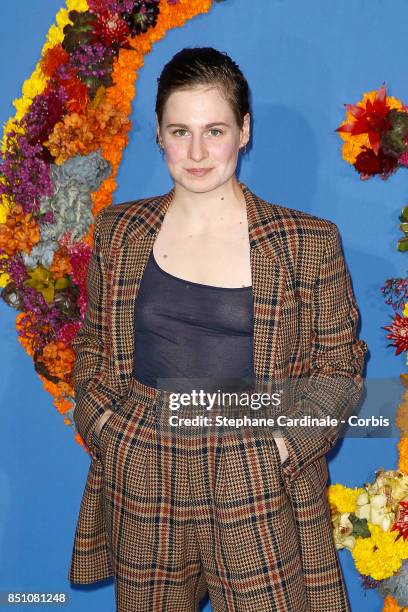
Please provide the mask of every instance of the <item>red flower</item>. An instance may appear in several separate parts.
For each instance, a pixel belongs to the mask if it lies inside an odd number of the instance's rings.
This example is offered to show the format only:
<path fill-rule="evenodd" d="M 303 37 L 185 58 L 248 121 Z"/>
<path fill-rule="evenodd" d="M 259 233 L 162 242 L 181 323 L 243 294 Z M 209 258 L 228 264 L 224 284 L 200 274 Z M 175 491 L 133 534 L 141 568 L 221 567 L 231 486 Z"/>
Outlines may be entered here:
<path fill-rule="evenodd" d="M 408 537 L 408 501 L 402 500 L 399 504 L 397 512 L 397 520 L 389 531 L 398 530 L 399 532 L 395 540 L 396 541 L 402 536 L 405 541 Z"/>
<path fill-rule="evenodd" d="M 42 70 L 47 76 L 52 77 L 60 66 L 67 63 L 69 59 L 68 53 L 64 50 L 60 44 L 52 48 L 48 48 L 45 52 L 43 58 L 41 62 L 41 66 Z"/>
<path fill-rule="evenodd" d="M 380 149 L 377 156 L 374 151 L 365 146 L 361 146 L 363 150 L 358 154 L 354 166 L 359 173 L 362 180 L 365 180 L 376 174 L 380 174 L 382 179 L 386 179 L 398 166 L 398 160 L 395 158 L 387 155 Z"/>
<path fill-rule="evenodd" d="M 125 42 L 130 34 L 130 30 L 126 22 L 117 14 L 113 14 L 105 10 L 99 14 L 95 28 L 95 33 L 97 37 L 101 39 L 105 46 L 109 48 L 113 46 L 120 46 Z"/>
<path fill-rule="evenodd" d="M 378 154 L 380 147 L 380 140 L 381 134 L 391 129 L 392 125 L 387 116 L 390 110 L 386 102 L 386 93 L 385 84 L 383 84 L 377 93 L 373 102 L 368 99 L 365 108 L 357 105 L 345 104 L 346 109 L 355 117 L 355 120 L 336 129 L 339 132 L 346 132 L 355 135 L 367 133 L 371 145 L 376 155 Z"/>
<path fill-rule="evenodd" d="M 390 326 L 383 326 L 383 328 L 391 332 L 386 337 L 394 340 L 395 341 L 389 345 L 397 347 L 397 349 L 395 354 L 398 355 L 402 352 L 408 350 L 408 318 L 404 317 L 401 317 L 399 313 L 396 313 L 395 318 L 393 322 Z"/>

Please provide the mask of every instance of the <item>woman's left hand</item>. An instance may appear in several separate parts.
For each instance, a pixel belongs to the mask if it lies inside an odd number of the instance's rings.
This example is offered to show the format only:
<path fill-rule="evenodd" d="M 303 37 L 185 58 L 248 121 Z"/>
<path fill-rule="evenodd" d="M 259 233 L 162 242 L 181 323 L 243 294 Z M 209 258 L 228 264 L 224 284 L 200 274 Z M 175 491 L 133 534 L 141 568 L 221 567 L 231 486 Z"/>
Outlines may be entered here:
<path fill-rule="evenodd" d="M 283 437 L 280 437 L 274 436 L 279 452 L 280 458 L 282 463 L 288 458 L 289 454 L 285 443 Z"/>

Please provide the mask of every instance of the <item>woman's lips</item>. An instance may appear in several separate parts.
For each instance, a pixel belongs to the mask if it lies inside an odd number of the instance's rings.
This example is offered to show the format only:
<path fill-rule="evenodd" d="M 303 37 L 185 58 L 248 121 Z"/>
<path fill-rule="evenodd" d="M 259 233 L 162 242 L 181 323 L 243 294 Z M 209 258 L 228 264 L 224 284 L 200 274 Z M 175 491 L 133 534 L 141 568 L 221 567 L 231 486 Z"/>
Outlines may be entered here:
<path fill-rule="evenodd" d="M 187 171 L 195 176 L 203 176 L 207 174 L 208 172 L 212 170 L 212 168 L 205 168 L 203 169 L 186 169 Z"/>

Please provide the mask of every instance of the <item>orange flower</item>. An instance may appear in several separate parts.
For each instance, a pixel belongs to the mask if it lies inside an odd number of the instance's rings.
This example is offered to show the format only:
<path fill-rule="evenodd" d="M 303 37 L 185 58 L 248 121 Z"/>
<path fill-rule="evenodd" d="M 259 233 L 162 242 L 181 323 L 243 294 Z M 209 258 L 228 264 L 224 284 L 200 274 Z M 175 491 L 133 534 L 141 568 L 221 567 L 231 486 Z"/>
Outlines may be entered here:
<path fill-rule="evenodd" d="M 370 140 L 369 132 L 357 133 L 352 133 L 352 131 L 339 131 L 343 129 L 350 130 L 349 126 L 353 125 L 355 119 L 355 115 L 350 110 L 346 110 L 346 120 L 341 122 L 340 127 L 336 130 L 340 137 L 345 141 L 342 148 L 342 156 L 344 160 L 353 165 L 356 161 L 357 157 L 361 152 L 364 146 L 371 148 L 372 144 Z M 367 111 L 368 106 L 372 107 L 379 93 L 375 90 L 364 94 L 362 99 L 354 106 L 346 105 L 346 109 L 349 107 L 353 108 L 355 114 L 357 107 Z M 399 100 L 392 96 L 384 96 L 384 104 L 389 111 L 393 109 L 401 110 L 403 106 Z"/>
<path fill-rule="evenodd" d="M 12 256 L 19 251 L 23 251 L 29 254 L 35 244 L 39 242 L 40 238 L 40 227 L 32 217 L 31 213 L 24 213 L 21 205 L 16 204 L 7 215 L 5 224 L 0 224 L 0 247 L 5 250 L 8 256 Z"/>
<path fill-rule="evenodd" d="M 75 360 L 75 353 L 70 347 L 66 347 L 62 341 L 53 341 L 44 347 L 41 357 L 39 357 L 39 361 L 42 361 L 45 365 L 48 372 L 52 375 L 62 380 L 67 379 L 71 374 Z"/>
<path fill-rule="evenodd" d="M 44 145 L 48 147 L 57 164 L 61 164 L 69 158 L 77 154 L 86 155 L 98 149 L 106 142 L 110 142 L 117 133 L 129 131 L 131 125 L 126 115 L 119 111 L 105 98 L 93 105 L 89 105 L 85 114 L 72 113 L 65 116 L 62 121 L 57 123 Z"/>
<path fill-rule="evenodd" d="M 408 473 L 408 438 L 402 436 L 397 444 L 397 446 L 399 453 L 398 469 L 405 473 Z"/>
<path fill-rule="evenodd" d="M 85 444 L 83 439 L 78 432 L 75 435 L 75 439 L 77 443 L 85 449 L 88 454 L 90 454 L 89 450 Z"/>
<path fill-rule="evenodd" d="M 71 275 L 72 271 L 71 261 L 67 251 L 66 247 L 62 246 L 58 250 L 54 252 L 53 260 L 51 265 L 49 269 L 52 273 L 54 278 L 62 278 L 66 275 Z"/>
<path fill-rule="evenodd" d="M 383 612 L 407 612 L 408 608 L 399 606 L 395 599 L 390 594 L 385 597 L 383 607 Z"/>
<path fill-rule="evenodd" d="M 403 399 L 397 410 L 395 421 L 396 425 L 400 428 L 401 432 L 401 437 L 408 437 L 408 389 L 405 389 L 403 395 Z"/>
<path fill-rule="evenodd" d="M 34 347 L 35 343 L 35 334 L 29 331 L 29 325 L 27 325 L 27 318 L 33 320 L 33 317 L 31 313 L 21 312 L 16 317 L 16 327 L 17 331 L 24 331 L 25 335 L 24 337 L 19 335 L 17 337 L 19 342 L 30 356 L 33 357 L 35 351 Z M 26 318 L 25 322 L 21 320 Z"/>

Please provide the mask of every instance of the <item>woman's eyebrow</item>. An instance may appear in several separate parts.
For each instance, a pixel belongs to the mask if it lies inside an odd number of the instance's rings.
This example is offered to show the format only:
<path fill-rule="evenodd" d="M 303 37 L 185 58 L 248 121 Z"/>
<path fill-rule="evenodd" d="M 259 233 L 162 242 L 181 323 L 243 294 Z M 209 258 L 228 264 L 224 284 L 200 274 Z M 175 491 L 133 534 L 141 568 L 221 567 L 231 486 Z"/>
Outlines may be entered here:
<path fill-rule="evenodd" d="M 187 128 L 189 127 L 185 124 L 181 123 L 174 123 L 166 125 L 166 128 L 175 127 L 180 127 Z M 222 125 L 228 127 L 228 124 L 225 123 L 220 121 L 221 122 L 214 122 L 206 124 L 204 127 L 207 128 L 217 125 Z"/>

